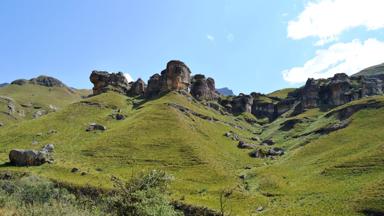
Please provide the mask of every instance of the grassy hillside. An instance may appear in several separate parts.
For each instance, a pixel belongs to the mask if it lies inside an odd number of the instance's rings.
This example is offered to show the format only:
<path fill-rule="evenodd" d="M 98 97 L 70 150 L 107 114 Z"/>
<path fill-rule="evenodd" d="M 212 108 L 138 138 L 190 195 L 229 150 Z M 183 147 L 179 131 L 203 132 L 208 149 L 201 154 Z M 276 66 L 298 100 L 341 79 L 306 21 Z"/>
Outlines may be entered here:
<path fill-rule="evenodd" d="M 0 163 L 8 162 L 8 152 L 15 148 L 37 149 L 48 143 L 55 143 L 55 162 L 38 167 L 12 167 L 5 164 L 1 166 L 0 170 L 27 171 L 67 184 L 82 186 L 89 185 L 105 189 L 111 189 L 111 176 L 129 179 L 141 170 L 159 169 L 164 170 L 173 175 L 175 179 L 172 185 L 172 198 L 187 203 L 219 209 L 219 196 L 224 191 L 231 195 L 226 198 L 228 205 L 226 209 L 236 215 L 362 215 L 366 212 L 384 211 L 384 164 L 383 127 L 384 114 L 382 106 L 362 109 L 350 117 L 351 121 L 347 127 L 327 134 L 319 133 L 325 128 L 342 122 L 337 113 L 338 109 L 355 106 L 359 104 L 384 104 L 384 97 L 371 97 L 356 101 L 325 113 L 316 109 L 310 110 L 298 116 L 290 117 L 288 114 L 267 125 L 248 124 L 242 116 L 222 115 L 218 112 L 182 95 L 172 92 L 160 98 L 148 101 L 127 97 L 110 92 L 76 102 L 38 119 L 26 121 L 0 128 Z M 236 148 L 237 142 L 223 135 L 228 131 L 238 134 L 243 141 L 259 144 L 250 138 L 272 139 L 277 147 L 283 147 L 286 151 L 286 155 L 273 159 L 256 159 L 248 156 L 249 150 Z M 92 121 L 106 126 L 107 130 L 103 132 L 85 132 L 86 127 Z M 125 120 L 118 121 L 111 116 L 119 111 L 126 116 Z M 71 168 L 80 168 L 79 173 L 72 173 Z M 264 208 L 260 213 L 256 210 L 260 205 Z M 34 139 L 39 144 L 31 144 Z M 53 129 L 58 133 L 50 133 Z"/>
<path fill-rule="evenodd" d="M 383 74 L 384 72 L 384 63 L 382 64 L 376 65 L 365 69 L 353 75 L 354 76 L 367 76 Z"/>
<path fill-rule="evenodd" d="M 0 88 L 0 122 L 6 123 L 26 119 L 32 119 L 35 113 L 39 111 L 43 114 L 46 113 L 56 111 L 75 101 L 79 101 L 86 92 L 85 90 L 73 90 L 63 87 L 47 87 L 39 85 L 28 84 L 24 85 L 10 85 Z M 9 106 L 13 106 L 14 110 L 10 112 Z"/>

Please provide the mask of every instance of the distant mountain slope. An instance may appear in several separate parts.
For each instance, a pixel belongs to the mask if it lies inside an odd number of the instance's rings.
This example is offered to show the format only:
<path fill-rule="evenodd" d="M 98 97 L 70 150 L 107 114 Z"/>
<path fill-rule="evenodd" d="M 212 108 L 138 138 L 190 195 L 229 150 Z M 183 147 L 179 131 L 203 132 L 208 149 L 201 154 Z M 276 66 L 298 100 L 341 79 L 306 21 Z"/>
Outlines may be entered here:
<path fill-rule="evenodd" d="M 0 88 L 0 122 L 4 123 L 13 122 L 21 120 L 37 118 L 48 113 L 56 111 L 63 108 L 69 104 L 80 100 L 88 91 L 84 90 L 76 90 L 70 89 L 56 79 L 52 82 L 45 78 L 41 79 L 41 78 L 30 79 L 34 81 L 20 82 L 16 81 L 17 84 L 11 84 Z M 43 84 L 49 85 L 47 87 Z"/>
<path fill-rule="evenodd" d="M 361 71 L 351 76 L 368 76 L 375 75 L 384 74 L 384 63 L 378 65 L 372 66 Z"/>
<path fill-rule="evenodd" d="M 226 87 L 223 88 L 220 88 L 215 90 L 221 94 L 221 95 L 228 96 L 234 96 L 234 92 L 230 89 Z"/>
<path fill-rule="evenodd" d="M 0 83 L 0 88 L 3 87 L 7 86 L 8 85 L 10 84 L 8 83 L 2 83 L 1 85 Z"/>

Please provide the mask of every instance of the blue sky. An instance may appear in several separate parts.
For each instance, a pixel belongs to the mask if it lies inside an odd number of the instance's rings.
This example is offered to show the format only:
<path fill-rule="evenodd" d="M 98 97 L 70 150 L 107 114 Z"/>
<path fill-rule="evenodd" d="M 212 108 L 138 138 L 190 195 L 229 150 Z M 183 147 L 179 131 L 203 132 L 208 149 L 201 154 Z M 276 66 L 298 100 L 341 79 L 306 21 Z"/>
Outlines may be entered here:
<path fill-rule="evenodd" d="M 281 88 L 300 86 L 309 76 L 318 78 L 332 75 L 337 72 L 353 73 L 369 65 L 384 62 L 384 18 L 381 12 L 375 9 L 384 7 L 380 0 L 301 0 L 280 1 L 242 0 L 196 0 L 192 1 L 180 0 L 80 0 L 33 0 L 1 0 L 0 5 L 0 69 L 1 73 L 0 82 L 9 82 L 18 78 L 31 78 L 41 74 L 53 76 L 60 79 L 68 85 L 79 88 L 92 88 L 89 78 L 90 72 L 94 69 L 128 73 L 135 79 L 140 78 L 147 80 L 152 74 L 160 72 L 169 60 L 176 59 L 184 61 L 191 69 L 194 74 L 202 73 L 215 79 L 217 87 L 229 87 L 237 93 L 249 93 L 253 91 L 267 93 Z"/>

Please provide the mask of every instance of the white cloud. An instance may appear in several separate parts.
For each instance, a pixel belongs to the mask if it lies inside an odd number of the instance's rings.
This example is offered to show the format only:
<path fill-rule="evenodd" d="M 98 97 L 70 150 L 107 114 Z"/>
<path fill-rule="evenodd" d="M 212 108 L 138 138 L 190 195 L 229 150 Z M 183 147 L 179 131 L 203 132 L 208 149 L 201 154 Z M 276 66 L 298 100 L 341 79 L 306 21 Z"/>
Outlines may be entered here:
<path fill-rule="evenodd" d="M 348 43 L 337 43 L 332 45 L 327 49 L 316 50 L 316 56 L 309 60 L 302 66 L 289 69 L 282 72 L 284 80 L 285 80 L 291 83 L 303 83 L 309 78 L 325 78 L 330 77 L 337 73 L 345 73 L 349 75 L 356 73 L 363 69 L 373 65 L 379 64 L 384 62 L 384 41 L 379 41 L 376 39 L 369 39 L 363 42 L 359 40 L 354 40 Z"/>
<path fill-rule="evenodd" d="M 128 73 L 124 73 L 124 75 L 128 82 L 130 82 L 134 81 L 130 74 Z"/>
<path fill-rule="evenodd" d="M 384 5 L 384 0 L 318 0 L 309 2 L 296 20 L 291 20 L 288 25 L 288 37 L 297 40 L 313 36 L 319 38 L 319 41 L 315 45 L 322 45 L 335 40 L 344 32 L 350 29 L 358 27 L 364 27 L 368 30 L 375 30 L 384 28 L 384 15 L 383 11 Z"/>
<path fill-rule="evenodd" d="M 207 34 L 206 37 L 208 40 L 213 42 L 215 39 L 215 37 L 209 34 Z"/>
<path fill-rule="evenodd" d="M 233 34 L 232 33 L 228 33 L 230 34 L 227 34 L 226 38 L 228 42 L 233 42 L 235 38 Z"/>

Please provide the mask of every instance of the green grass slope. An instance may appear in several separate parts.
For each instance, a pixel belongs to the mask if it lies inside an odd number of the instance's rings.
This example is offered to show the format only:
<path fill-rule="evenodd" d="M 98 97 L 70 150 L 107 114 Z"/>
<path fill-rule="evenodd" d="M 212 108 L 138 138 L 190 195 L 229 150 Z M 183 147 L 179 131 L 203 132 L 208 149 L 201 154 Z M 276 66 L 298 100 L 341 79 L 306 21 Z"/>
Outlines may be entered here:
<path fill-rule="evenodd" d="M 141 170 L 162 169 L 175 176 L 172 186 L 172 198 L 186 203 L 220 209 L 219 195 L 224 191 L 231 195 L 226 200 L 226 210 L 234 215 L 368 215 L 368 213 L 384 212 L 384 151 L 383 140 L 384 96 L 370 97 L 350 103 L 327 112 L 321 112 L 316 109 L 309 110 L 302 114 L 291 117 L 287 114 L 272 123 L 261 126 L 257 124 L 250 124 L 245 121 L 246 115 L 235 116 L 224 115 L 185 96 L 172 92 L 162 97 L 148 101 L 123 96 L 110 92 L 73 103 L 56 112 L 50 113 L 38 119 L 24 121 L 0 128 L 0 163 L 4 163 L 0 170 L 27 171 L 67 184 L 82 186 L 89 185 L 106 189 L 111 189 L 111 176 L 129 179 Z M 14 148 L 37 149 L 48 143 L 55 144 L 55 162 L 38 167 L 12 167 L 7 165 L 9 151 Z M 258 144 L 250 139 L 257 136 L 263 139 L 272 139 L 276 146 L 284 148 L 287 152 L 284 156 L 273 159 L 257 159 L 248 157 L 249 150 L 236 148 L 237 142 L 223 135 L 232 130 L 247 142 Z M 352 115 L 348 127 L 326 134 L 317 133 L 322 129 L 341 122 L 335 114 L 339 109 L 373 103 L 379 104 L 376 108 L 364 108 Z M 92 121 L 106 126 L 107 130 L 103 132 L 85 132 L 86 127 Z M 119 111 L 126 116 L 125 120 L 117 121 L 111 116 Z M 81 172 L 75 173 L 70 172 L 73 167 L 79 168 Z M 265 208 L 260 212 L 256 210 L 260 205 Z M 34 139 L 39 144 L 31 144 Z M 58 133 L 49 133 L 54 129 Z"/>
<path fill-rule="evenodd" d="M 6 124 L 9 122 L 14 122 L 18 120 L 31 119 L 33 118 L 33 114 L 40 110 L 41 111 L 51 112 L 65 107 L 67 105 L 76 101 L 79 101 L 84 94 L 86 94 L 87 90 L 71 90 L 65 87 L 47 87 L 39 85 L 27 84 L 25 85 L 10 85 L 0 88 L 0 121 Z M 13 113 L 10 113 L 8 107 L 9 103 L 13 104 L 15 109 Z"/>
<path fill-rule="evenodd" d="M 37 148 L 48 143 L 52 143 L 56 145 L 55 163 L 36 167 L 25 168 L 5 166 L 1 169 L 10 169 L 20 171 L 29 171 L 65 183 L 79 185 L 90 185 L 105 188 L 111 188 L 110 179 L 112 175 L 127 179 L 139 171 L 149 169 L 162 169 L 175 176 L 175 180 L 172 186 L 174 199 L 197 205 L 202 205 L 218 209 L 220 193 L 224 190 L 231 190 L 233 194 L 233 203 L 231 208 L 242 214 L 246 214 L 253 209 L 255 203 L 264 202 L 265 198 L 248 192 L 239 176 L 244 170 L 244 166 L 260 166 L 263 162 L 250 158 L 247 154 L 249 150 L 241 150 L 236 147 L 237 142 L 225 137 L 224 133 L 232 130 L 246 138 L 250 138 L 258 126 L 252 126 L 244 121 L 235 120 L 234 116 L 222 116 L 217 112 L 176 93 L 170 93 L 161 98 L 144 103 L 139 100 L 110 92 L 72 104 L 61 110 L 31 121 L 25 121 L 0 130 L 0 143 L 4 144 L 1 149 L 0 158 L 2 162 L 8 161 L 8 152 L 14 148 Z M 178 104 L 202 115 L 215 118 L 215 121 L 206 120 L 191 114 L 186 114 L 168 104 L 170 103 Z M 85 129 L 90 122 L 103 123 L 108 129 L 103 132 L 86 132 Z M 118 110 L 127 116 L 125 120 L 117 121 L 110 116 Z M 88 174 L 70 173 L 75 166 Z M 31 140 L 37 140 L 39 144 L 33 145 Z M 51 130 L 56 130 L 55 135 L 47 132 Z"/>

